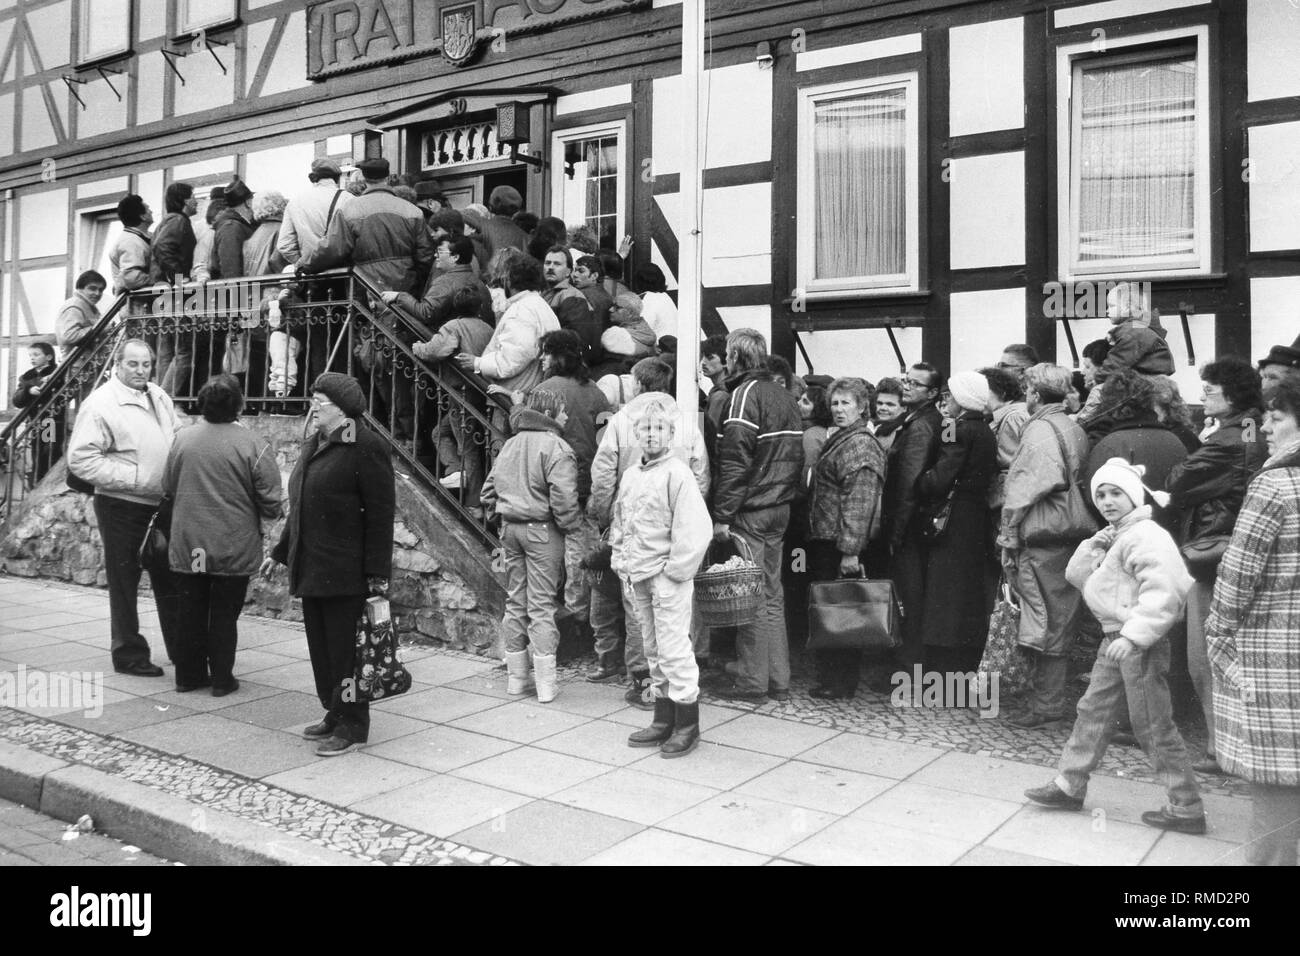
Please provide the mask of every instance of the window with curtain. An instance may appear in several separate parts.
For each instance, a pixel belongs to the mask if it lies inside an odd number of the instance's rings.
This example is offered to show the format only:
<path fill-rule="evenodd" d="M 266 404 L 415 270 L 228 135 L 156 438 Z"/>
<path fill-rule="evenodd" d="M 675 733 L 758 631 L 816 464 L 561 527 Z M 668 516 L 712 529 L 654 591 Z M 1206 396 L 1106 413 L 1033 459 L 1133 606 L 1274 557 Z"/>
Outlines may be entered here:
<path fill-rule="evenodd" d="M 1198 156 L 1198 62 L 1194 46 L 1168 50 L 1076 62 L 1072 74 L 1071 159 L 1071 220 L 1072 272 L 1116 272 L 1190 268 L 1200 266 L 1204 224 L 1198 221 L 1198 193 L 1209 188 L 1203 171 L 1207 157 Z"/>
<path fill-rule="evenodd" d="M 122 54 L 129 53 L 131 49 L 131 31 L 132 13 L 131 0 L 81 0 L 78 63 L 87 63 L 99 61 Z"/>
<path fill-rule="evenodd" d="M 557 180 L 552 191 L 553 215 L 563 219 L 570 227 L 582 222 L 592 228 L 603 248 L 617 249 L 623 234 L 624 212 L 623 208 L 622 125 L 558 132 L 553 155 L 563 155 L 563 162 L 556 172 Z"/>
<path fill-rule="evenodd" d="M 801 287 L 808 293 L 917 287 L 917 126 L 914 76 L 809 90 L 802 93 L 799 228 L 800 235 L 799 268 Z"/>

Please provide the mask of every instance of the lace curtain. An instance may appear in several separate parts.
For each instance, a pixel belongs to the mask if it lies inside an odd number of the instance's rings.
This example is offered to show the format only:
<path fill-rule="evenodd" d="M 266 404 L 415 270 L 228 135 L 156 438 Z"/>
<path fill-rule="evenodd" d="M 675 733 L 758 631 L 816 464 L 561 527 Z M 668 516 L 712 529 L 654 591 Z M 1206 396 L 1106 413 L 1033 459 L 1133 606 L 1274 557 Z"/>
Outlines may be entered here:
<path fill-rule="evenodd" d="M 1079 109 L 1078 160 L 1078 259 L 1081 264 L 1096 260 L 1181 258 L 1194 255 L 1196 89 L 1195 58 L 1184 57 L 1079 69 L 1075 88 Z"/>
<path fill-rule="evenodd" d="M 829 279 L 903 274 L 906 270 L 906 90 L 889 89 L 816 103 L 814 109 L 814 142 L 816 195 L 815 278 Z"/>

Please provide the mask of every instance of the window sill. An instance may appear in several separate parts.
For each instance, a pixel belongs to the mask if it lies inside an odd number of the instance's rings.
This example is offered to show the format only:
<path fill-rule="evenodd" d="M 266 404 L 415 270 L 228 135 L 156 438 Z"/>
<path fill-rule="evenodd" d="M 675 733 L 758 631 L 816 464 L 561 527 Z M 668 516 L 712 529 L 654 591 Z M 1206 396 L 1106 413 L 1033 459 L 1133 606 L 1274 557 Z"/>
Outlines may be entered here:
<path fill-rule="evenodd" d="M 838 308 L 846 303 L 861 302 L 869 302 L 873 304 L 906 303 L 926 302 L 931 296 L 931 291 L 927 288 L 912 290 L 897 290 L 893 289 L 871 290 L 853 290 L 807 293 L 801 297 L 792 293 L 781 300 L 782 304 L 791 306 L 800 301 L 804 304 L 804 311 L 814 311 L 820 308 Z"/>
<path fill-rule="evenodd" d="M 78 73 L 91 71 L 101 68 L 105 68 L 116 63 L 130 59 L 135 53 L 132 47 L 127 49 L 107 54 L 100 55 L 91 59 L 78 60 L 73 66 L 73 70 Z"/>

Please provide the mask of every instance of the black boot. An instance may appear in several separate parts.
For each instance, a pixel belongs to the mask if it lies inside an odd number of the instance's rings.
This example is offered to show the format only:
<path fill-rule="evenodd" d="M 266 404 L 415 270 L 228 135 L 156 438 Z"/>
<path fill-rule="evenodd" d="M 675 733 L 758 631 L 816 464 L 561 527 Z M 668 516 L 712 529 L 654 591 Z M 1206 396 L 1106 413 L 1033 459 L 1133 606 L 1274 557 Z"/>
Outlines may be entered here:
<path fill-rule="evenodd" d="M 699 741 L 699 706 L 696 702 L 688 704 L 672 704 L 675 709 L 674 724 L 672 735 L 660 746 L 661 756 L 665 758 L 674 758 L 684 756 L 694 750 Z"/>
<path fill-rule="evenodd" d="M 656 698 L 654 705 L 654 715 L 652 724 L 649 728 L 632 733 L 628 739 L 628 746 L 633 747 L 644 747 L 655 746 L 667 741 L 673 732 L 675 711 L 673 702 L 667 698 Z"/>

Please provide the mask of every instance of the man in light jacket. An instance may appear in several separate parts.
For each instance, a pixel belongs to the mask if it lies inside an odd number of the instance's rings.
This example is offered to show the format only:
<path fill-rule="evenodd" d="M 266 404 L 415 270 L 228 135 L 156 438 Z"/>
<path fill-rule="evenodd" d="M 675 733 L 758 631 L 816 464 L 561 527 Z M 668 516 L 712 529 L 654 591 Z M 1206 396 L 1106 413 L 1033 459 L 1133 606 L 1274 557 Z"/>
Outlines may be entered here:
<path fill-rule="evenodd" d="M 117 295 L 125 291 L 134 291 L 146 288 L 151 284 L 151 241 L 148 230 L 154 221 L 152 211 L 140 196 L 132 194 L 125 197 L 118 203 L 117 216 L 125 227 L 109 254 L 112 276 L 113 293 Z"/>
<path fill-rule="evenodd" d="M 312 187 L 291 197 L 285 211 L 278 242 L 278 251 L 289 264 L 297 264 L 301 258 L 312 253 L 324 239 L 328 227 L 334 216 L 354 198 L 349 192 L 340 188 L 341 169 L 338 163 L 328 158 L 321 157 L 313 160 L 308 177 Z"/>
<path fill-rule="evenodd" d="M 79 275 L 76 281 L 74 296 L 62 305 L 56 323 L 57 343 L 61 349 L 72 350 L 95 326 L 101 318 L 97 305 L 104 293 L 107 283 L 101 274 L 93 270 L 88 270 Z"/>
<path fill-rule="evenodd" d="M 141 572 L 137 556 L 150 521 L 162 500 L 164 471 L 174 436 L 180 425 L 168 395 L 150 380 L 155 356 L 144 340 L 129 339 L 119 348 L 112 377 L 85 400 L 77 417 L 68 452 L 69 471 L 95 486 L 94 507 L 103 546 L 110 601 L 113 663 L 117 672 L 146 677 L 161 676 L 164 670 L 151 662 L 149 644 L 140 632 L 137 611 L 137 595 Z M 164 641 L 170 659 L 180 628 L 177 584 L 171 571 L 165 567 L 149 570 Z"/>
<path fill-rule="evenodd" d="M 1079 542 L 1097 529 L 1072 526 L 1066 506 L 1071 487 L 1077 484 L 1088 455 L 1088 437 L 1071 418 L 1064 400 L 1073 387 L 1071 370 L 1044 362 L 1026 370 L 1026 404 L 1031 415 L 1022 432 L 1020 446 L 1008 472 L 998 545 L 1008 581 L 1021 600 L 1019 645 L 1038 652 L 1029 710 L 1010 722 L 1025 729 L 1056 727 L 1064 716 L 1067 667 L 1082 595 L 1065 579 L 1066 568 Z"/>

